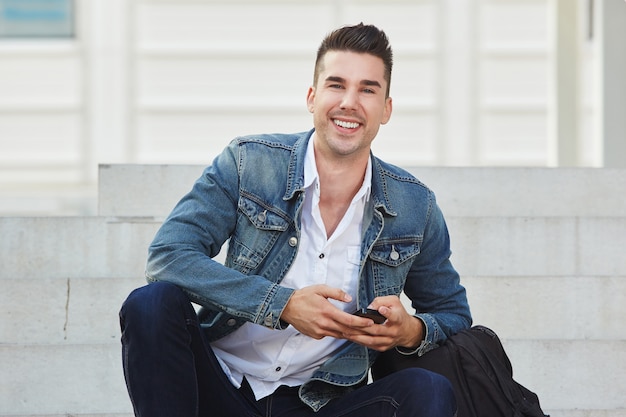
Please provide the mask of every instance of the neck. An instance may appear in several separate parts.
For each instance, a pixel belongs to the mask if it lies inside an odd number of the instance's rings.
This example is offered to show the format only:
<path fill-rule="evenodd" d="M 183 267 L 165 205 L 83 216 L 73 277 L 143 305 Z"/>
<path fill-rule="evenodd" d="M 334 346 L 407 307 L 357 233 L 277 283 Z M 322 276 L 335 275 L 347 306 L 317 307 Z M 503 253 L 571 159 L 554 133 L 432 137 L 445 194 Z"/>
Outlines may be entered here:
<path fill-rule="evenodd" d="M 327 238 L 331 237 L 350 206 L 354 197 L 362 185 L 364 177 L 364 168 L 357 171 L 356 169 L 348 170 L 343 169 L 334 171 L 324 170 L 320 170 L 318 164 L 318 173 L 320 185 L 319 205 L 321 216 L 325 226 Z"/>
<path fill-rule="evenodd" d="M 368 162 L 367 160 L 357 161 L 333 163 L 319 157 L 316 162 L 320 184 L 321 198 L 327 201 L 333 201 L 337 200 L 350 202 L 362 185 L 364 178 Z"/>

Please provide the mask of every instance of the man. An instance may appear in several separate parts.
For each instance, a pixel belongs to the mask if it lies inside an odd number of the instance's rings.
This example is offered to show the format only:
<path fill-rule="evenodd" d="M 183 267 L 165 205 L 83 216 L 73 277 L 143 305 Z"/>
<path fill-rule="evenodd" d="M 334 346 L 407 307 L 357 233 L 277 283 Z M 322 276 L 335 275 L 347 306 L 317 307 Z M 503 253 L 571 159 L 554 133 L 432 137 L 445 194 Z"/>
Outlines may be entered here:
<path fill-rule="evenodd" d="M 464 288 L 450 262 L 448 231 L 432 192 L 406 172 L 371 156 L 370 147 L 381 125 L 389 121 L 393 106 L 389 93 L 393 55 L 385 34 L 375 27 L 361 24 L 338 29 L 327 36 L 318 50 L 313 85 L 307 92 L 307 105 L 314 118 L 314 129 L 306 133 L 237 137 L 215 160 L 163 223 L 150 248 L 147 270 L 148 285 L 132 292 L 121 310 L 124 371 L 129 392 L 137 416 L 411 416 L 453 416 L 456 403 L 448 380 L 421 369 L 405 369 L 368 385 L 368 372 L 378 353 L 394 348 L 408 355 L 420 355 L 440 344 L 449 335 L 472 324 Z M 384 317 L 384 324 L 351 313 L 367 307 Z M 410 316 L 398 298 L 403 289 L 418 313 Z M 228 252 L 224 266 L 212 259 L 228 240 Z M 202 306 L 197 316 L 190 301 Z"/>

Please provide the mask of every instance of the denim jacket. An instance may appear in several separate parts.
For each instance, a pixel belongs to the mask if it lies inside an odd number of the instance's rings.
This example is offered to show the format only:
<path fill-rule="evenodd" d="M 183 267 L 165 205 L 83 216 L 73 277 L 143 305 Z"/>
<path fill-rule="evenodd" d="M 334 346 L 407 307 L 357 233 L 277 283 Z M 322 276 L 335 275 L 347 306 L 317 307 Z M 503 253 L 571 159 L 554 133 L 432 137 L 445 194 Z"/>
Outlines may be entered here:
<path fill-rule="evenodd" d="M 147 268 L 147 281 L 169 281 L 183 288 L 193 302 L 202 306 L 198 317 L 209 341 L 219 339 L 248 321 L 280 331 L 287 326 L 279 317 L 294 290 L 279 285 L 297 254 L 300 235 L 305 152 L 313 131 L 295 134 L 246 136 L 235 139 L 205 170 L 192 189 L 176 206 L 158 231 L 150 247 Z M 471 317 L 464 288 L 460 285 L 459 276 L 449 261 L 450 252 L 448 231 L 442 214 L 436 203 L 433 192 L 407 172 L 372 156 L 372 173 L 371 196 L 364 213 L 360 254 L 360 278 L 358 286 L 357 307 L 366 307 L 378 296 L 406 294 L 426 328 L 425 340 L 412 354 L 420 355 L 438 346 L 447 336 L 471 325 Z M 300 389 L 301 399 L 315 410 L 366 380 L 369 369 L 378 352 L 347 341 L 341 351 L 322 365 Z M 224 265 L 212 260 L 228 240 L 228 248 Z"/>

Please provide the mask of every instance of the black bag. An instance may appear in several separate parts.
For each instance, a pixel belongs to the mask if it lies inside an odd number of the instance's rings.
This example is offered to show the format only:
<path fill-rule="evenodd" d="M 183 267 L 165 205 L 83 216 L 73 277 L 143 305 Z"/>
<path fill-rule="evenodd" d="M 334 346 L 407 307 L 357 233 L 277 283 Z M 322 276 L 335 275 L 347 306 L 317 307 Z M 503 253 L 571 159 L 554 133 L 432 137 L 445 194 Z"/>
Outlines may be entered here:
<path fill-rule="evenodd" d="M 419 357 L 403 355 L 393 349 L 382 354 L 376 361 L 372 369 L 372 378 L 377 380 L 395 371 L 409 367 L 420 367 L 440 374 L 448 378 L 452 384 L 457 399 L 458 417 L 547 417 L 541 409 L 537 395 L 513 380 L 511 363 L 497 335 L 491 330 L 483 326 L 475 326 L 470 329 L 464 330 L 450 337 L 439 347 Z"/>

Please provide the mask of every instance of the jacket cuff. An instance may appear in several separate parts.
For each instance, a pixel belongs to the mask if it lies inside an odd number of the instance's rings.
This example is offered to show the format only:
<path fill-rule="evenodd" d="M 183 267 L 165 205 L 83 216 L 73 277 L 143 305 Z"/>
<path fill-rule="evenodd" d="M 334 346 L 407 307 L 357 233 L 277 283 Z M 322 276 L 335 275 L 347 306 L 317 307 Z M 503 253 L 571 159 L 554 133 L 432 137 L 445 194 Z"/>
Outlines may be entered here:
<path fill-rule="evenodd" d="M 280 318 L 283 310 L 291 297 L 294 291 L 293 289 L 285 287 L 275 284 L 270 293 L 268 298 L 267 307 L 260 316 L 256 323 L 271 329 L 284 330 L 290 325 Z"/>
<path fill-rule="evenodd" d="M 429 314 L 417 314 L 413 316 L 423 321 L 425 334 L 424 338 L 418 347 L 413 349 L 410 349 L 402 347 L 395 347 L 396 351 L 401 354 L 407 356 L 415 355 L 420 356 L 439 346 L 435 343 L 437 331 L 437 324 L 433 316 Z"/>

